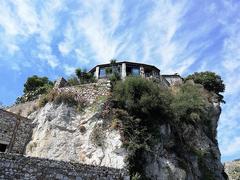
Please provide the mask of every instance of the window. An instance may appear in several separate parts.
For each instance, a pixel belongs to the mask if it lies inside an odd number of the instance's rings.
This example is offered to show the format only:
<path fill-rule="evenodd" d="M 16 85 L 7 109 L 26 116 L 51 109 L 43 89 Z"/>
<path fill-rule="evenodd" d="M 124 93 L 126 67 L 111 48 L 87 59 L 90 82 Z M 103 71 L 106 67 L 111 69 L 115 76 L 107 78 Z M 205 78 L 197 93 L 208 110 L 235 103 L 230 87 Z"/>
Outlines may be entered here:
<path fill-rule="evenodd" d="M 5 152 L 7 147 L 7 145 L 5 144 L 0 144 L 0 152 Z"/>
<path fill-rule="evenodd" d="M 135 67 L 131 69 L 131 74 L 134 76 L 139 76 L 140 74 L 140 69 L 139 68 L 135 68 Z"/>
<path fill-rule="evenodd" d="M 105 68 L 100 68 L 99 73 L 99 77 L 102 78 L 106 77 L 106 72 Z"/>

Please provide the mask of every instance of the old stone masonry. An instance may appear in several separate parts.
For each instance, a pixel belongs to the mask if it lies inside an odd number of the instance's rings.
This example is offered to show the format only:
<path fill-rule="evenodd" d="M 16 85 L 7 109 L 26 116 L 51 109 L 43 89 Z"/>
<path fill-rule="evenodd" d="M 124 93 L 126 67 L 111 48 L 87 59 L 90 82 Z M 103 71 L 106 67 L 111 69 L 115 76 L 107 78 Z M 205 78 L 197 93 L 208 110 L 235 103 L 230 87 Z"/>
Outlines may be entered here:
<path fill-rule="evenodd" d="M 129 179 L 128 175 L 124 169 L 119 169 L 101 166 L 96 166 L 78 163 L 70 161 L 66 161 L 44 158 L 25 156 L 26 148 L 28 144 L 31 140 L 34 127 L 36 127 L 34 122 L 30 119 L 20 116 L 21 113 L 17 114 L 1 109 L 0 110 L 0 179 L 29 179 L 44 180 L 48 179 L 79 180 L 98 179 L 107 180 Z M 99 87 L 98 92 L 97 91 L 91 95 L 88 93 L 92 93 L 94 88 L 96 89 L 96 84 L 92 85 L 94 86 L 89 85 L 81 89 L 86 89 L 81 94 L 86 98 L 92 101 L 99 95 L 98 93 L 104 94 L 108 93 L 107 88 L 103 88 Z M 74 89 L 69 88 L 69 91 L 73 91 Z M 64 83 L 61 83 L 61 87 L 58 88 L 62 87 Z M 88 90 L 91 89 L 92 91 Z"/>

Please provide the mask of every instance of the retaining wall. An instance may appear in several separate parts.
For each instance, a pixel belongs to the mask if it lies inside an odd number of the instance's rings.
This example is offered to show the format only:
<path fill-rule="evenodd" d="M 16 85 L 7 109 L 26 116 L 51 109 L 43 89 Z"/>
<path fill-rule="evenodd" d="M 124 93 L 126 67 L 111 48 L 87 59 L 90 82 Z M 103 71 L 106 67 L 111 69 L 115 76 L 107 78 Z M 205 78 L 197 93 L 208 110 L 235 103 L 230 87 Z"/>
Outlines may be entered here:
<path fill-rule="evenodd" d="M 124 170 L 105 167 L 95 166 L 88 165 L 68 162 L 52 160 L 32 157 L 28 157 L 21 155 L 14 154 L 0 153 L 0 180 L 7 179 L 42 180 L 51 180 L 55 179 L 62 180 L 129 180 L 129 178 Z"/>
<path fill-rule="evenodd" d="M 21 154 L 24 153 L 26 145 L 29 141 L 30 140 L 33 126 L 32 121 L 28 119 L 12 113 L 4 110 L 0 109 L 0 143 L 3 144 L 7 145 L 7 147 L 6 152 L 19 153 Z"/>

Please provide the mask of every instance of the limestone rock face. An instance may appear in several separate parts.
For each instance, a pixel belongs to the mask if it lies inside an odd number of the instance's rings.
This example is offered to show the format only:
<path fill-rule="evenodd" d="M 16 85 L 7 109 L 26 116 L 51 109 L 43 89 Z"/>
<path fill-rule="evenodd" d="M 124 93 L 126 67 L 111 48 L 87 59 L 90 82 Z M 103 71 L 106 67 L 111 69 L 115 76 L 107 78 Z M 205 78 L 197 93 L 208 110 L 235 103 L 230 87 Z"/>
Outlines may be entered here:
<path fill-rule="evenodd" d="M 240 160 L 234 160 L 236 161 L 228 162 L 227 162 L 224 164 L 225 170 L 229 177 L 229 180 L 239 180 L 240 178 Z"/>
<path fill-rule="evenodd" d="M 76 87 L 68 87 L 61 89 L 73 92 L 78 92 L 79 95 L 89 101 L 89 105 L 82 112 L 78 112 L 76 108 L 63 104 L 48 103 L 42 108 L 30 114 L 28 118 L 33 119 L 35 126 L 31 140 L 27 146 L 26 151 L 26 155 L 52 159 L 69 161 L 88 164 L 118 168 L 123 168 L 127 166 L 125 160 L 129 152 L 127 152 L 122 146 L 120 131 L 112 129 L 100 115 L 103 109 L 104 104 L 100 100 L 109 96 L 108 89 L 96 86 L 81 86 L 82 89 L 77 91 Z M 143 172 L 147 178 L 155 180 L 183 180 L 206 179 L 217 179 L 221 180 L 228 179 L 220 160 L 220 153 L 216 136 L 216 130 L 221 109 L 217 98 L 213 96 L 209 96 L 210 98 L 206 108 L 207 121 L 198 120 L 202 122 L 172 122 L 163 120 L 160 126 L 156 126 L 160 133 L 160 138 L 156 143 L 152 145 L 151 150 L 143 153 L 144 165 Z"/>
<path fill-rule="evenodd" d="M 91 109 L 87 109 L 82 113 L 77 113 L 75 109 L 64 104 L 56 105 L 49 103 L 43 108 L 29 116 L 33 119 L 36 126 L 33 131 L 32 139 L 26 149 L 26 155 L 45 158 L 83 163 L 118 168 L 124 168 L 124 159 L 126 154 L 125 150 L 121 148 L 122 143 L 120 140 L 120 135 L 118 131 L 114 130 L 102 130 L 104 135 L 103 143 L 101 145 L 95 144 L 91 139 L 95 125 L 101 126 L 102 120 L 97 118 L 98 112 L 92 111 Z"/>

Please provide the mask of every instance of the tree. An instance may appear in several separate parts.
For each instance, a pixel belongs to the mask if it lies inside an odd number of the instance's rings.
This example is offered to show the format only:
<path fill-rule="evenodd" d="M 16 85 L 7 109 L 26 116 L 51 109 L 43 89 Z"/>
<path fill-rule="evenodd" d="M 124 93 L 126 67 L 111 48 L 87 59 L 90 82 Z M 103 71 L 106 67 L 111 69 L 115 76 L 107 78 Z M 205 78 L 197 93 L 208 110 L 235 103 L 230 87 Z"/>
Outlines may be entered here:
<path fill-rule="evenodd" d="M 46 77 L 39 77 L 36 75 L 32 75 L 34 76 L 28 77 L 28 78 L 24 85 L 24 93 L 26 93 L 37 90 L 38 89 L 45 86 L 53 86 L 53 82 L 51 81 Z"/>
<path fill-rule="evenodd" d="M 81 83 L 82 84 L 95 82 L 95 79 L 92 73 L 86 71 L 88 70 L 84 69 L 82 70 L 79 68 L 75 70 L 75 74 Z"/>
<path fill-rule="evenodd" d="M 186 77 L 185 80 L 193 79 L 192 80 L 196 83 L 201 84 L 205 87 L 204 88 L 217 94 L 220 102 L 224 103 L 226 102 L 222 99 L 225 98 L 220 93 L 225 91 L 225 83 L 224 85 L 223 81 L 220 76 L 213 72 L 207 71 L 205 72 L 199 72 L 201 73 L 196 72 L 193 74 Z"/>
<path fill-rule="evenodd" d="M 75 71 L 75 73 L 79 80 L 81 78 L 82 74 L 82 70 L 79 68 L 78 67 Z"/>
<path fill-rule="evenodd" d="M 115 65 L 117 61 L 116 59 L 111 59 L 110 62 L 111 65 Z"/>
<path fill-rule="evenodd" d="M 205 87 L 204 88 L 208 90 L 208 91 L 212 91 L 216 93 L 217 94 L 221 93 L 219 92 L 224 92 L 225 88 L 223 81 L 220 76 L 214 73 L 214 72 L 207 71 L 205 72 L 199 72 L 201 73 L 195 72 L 194 74 L 190 75 L 186 78 L 186 80 L 191 79 L 196 83 L 201 84 Z"/>

